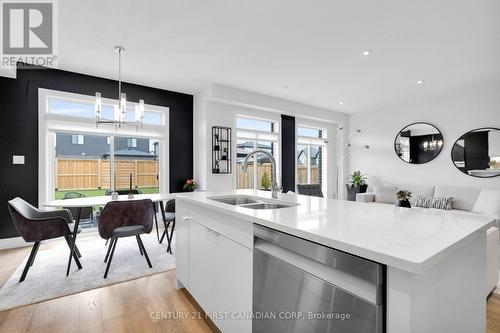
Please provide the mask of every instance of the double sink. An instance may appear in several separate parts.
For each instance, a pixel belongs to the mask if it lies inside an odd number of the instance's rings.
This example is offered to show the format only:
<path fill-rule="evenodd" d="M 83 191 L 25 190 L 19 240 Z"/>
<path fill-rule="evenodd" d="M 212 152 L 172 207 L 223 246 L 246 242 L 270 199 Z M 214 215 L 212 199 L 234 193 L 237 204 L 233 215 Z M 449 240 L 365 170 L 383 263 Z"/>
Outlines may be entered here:
<path fill-rule="evenodd" d="M 278 209 L 296 206 L 299 204 L 282 201 L 269 201 L 265 199 L 252 197 L 248 196 L 222 196 L 220 197 L 209 197 L 208 199 L 227 204 L 244 208 L 253 209 Z"/>

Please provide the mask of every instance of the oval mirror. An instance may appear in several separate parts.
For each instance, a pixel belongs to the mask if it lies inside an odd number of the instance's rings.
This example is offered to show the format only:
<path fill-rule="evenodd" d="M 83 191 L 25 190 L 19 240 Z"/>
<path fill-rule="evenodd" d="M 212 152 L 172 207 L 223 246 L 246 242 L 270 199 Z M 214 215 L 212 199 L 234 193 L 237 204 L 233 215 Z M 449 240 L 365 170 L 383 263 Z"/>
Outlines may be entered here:
<path fill-rule="evenodd" d="M 467 175 L 484 178 L 495 177 L 500 175 L 500 128 L 482 128 L 470 131 L 461 136 L 455 143 L 452 149 L 451 155 L 454 165 L 461 171 Z"/>
<path fill-rule="evenodd" d="M 426 163 L 432 160 L 441 152 L 443 145 L 443 137 L 440 131 L 434 126 L 428 123 L 420 122 L 408 125 L 399 132 L 394 143 L 394 148 L 398 156 L 404 161 L 411 164 L 421 164 Z"/>

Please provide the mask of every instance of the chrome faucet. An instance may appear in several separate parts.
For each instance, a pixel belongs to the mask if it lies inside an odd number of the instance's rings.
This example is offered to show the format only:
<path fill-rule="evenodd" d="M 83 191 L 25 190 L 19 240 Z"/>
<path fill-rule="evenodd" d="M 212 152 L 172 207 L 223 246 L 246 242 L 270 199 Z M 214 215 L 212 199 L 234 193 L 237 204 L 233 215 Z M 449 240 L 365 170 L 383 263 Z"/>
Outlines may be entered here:
<path fill-rule="evenodd" d="M 262 150 L 255 150 L 251 152 L 245 157 L 242 168 L 242 170 L 245 174 L 247 172 L 248 164 L 249 160 L 252 156 L 257 154 L 260 153 L 265 155 L 269 157 L 271 161 L 271 175 L 272 189 L 271 187 L 272 193 L 272 198 L 278 199 L 278 192 L 280 189 L 277 182 L 276 177 L 276 162 L 272 154 L 266 151 Z"/>

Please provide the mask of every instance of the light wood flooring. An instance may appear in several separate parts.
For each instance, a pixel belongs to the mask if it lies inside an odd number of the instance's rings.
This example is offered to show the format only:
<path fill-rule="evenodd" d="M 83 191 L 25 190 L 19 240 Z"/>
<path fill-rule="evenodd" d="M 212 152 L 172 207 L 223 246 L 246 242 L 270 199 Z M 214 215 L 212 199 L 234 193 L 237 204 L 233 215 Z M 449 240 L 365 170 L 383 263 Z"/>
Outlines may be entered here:
<path fill-rule="evenodd" d="M 170 271 L 85 292 L 14 309 L 0 312 L 0 333 L 28 333 L 89 332 L 173 332 L 177 333 L 188 332 L 217 332 L 212 323 L 208 320 L 192 318 L 192 313 L 199 313 L 200 309 L 196 303 L 186 291 L 175 289 L 175 270 Z M 4 284 L 22 261 L 29 254 L 30 248 L 15 249 L 0 251 L 0 287 Z M 487 333 L 500 333 L 500 296 L 492 295 L 487 302 Z M 188 314 L 187 318 L 172 318 L 173 314 L 184 313 Z"/>

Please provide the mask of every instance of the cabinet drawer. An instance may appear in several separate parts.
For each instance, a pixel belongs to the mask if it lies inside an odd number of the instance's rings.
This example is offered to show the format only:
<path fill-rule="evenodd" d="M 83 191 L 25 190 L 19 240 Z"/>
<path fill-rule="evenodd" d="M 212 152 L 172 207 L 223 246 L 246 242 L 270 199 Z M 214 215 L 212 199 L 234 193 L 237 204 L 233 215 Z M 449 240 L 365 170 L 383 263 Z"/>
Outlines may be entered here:
<path fill-rule="evenodd" d="M 190 211 L 189 213 L 190 217 L 198 223 L 205 226 L 248 248 L 253 249 L 253 223 L 249 221 L 244 220 L 214 211 L 192 203 L 190 203 Z"/>

